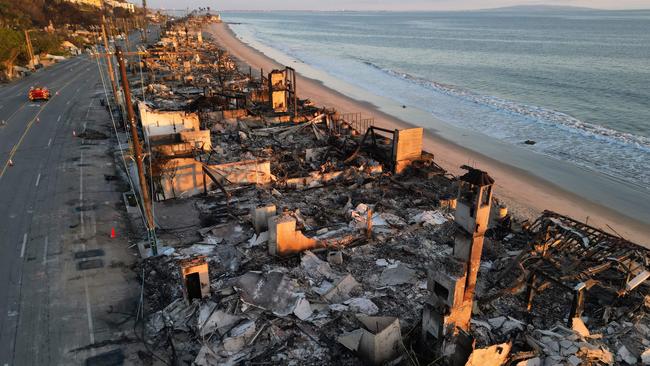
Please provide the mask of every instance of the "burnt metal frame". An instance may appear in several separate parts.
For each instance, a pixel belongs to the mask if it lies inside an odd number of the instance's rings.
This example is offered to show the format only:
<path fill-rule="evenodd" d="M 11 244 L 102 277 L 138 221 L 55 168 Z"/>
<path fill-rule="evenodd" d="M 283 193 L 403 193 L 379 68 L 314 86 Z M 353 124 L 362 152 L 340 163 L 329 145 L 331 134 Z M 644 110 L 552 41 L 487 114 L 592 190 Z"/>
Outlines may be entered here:
<path fill-rule="evenodd" d="M 626 240 L 612 235 L 589 225 L 551 211 L 544 211 L 543 215 L 536 220 L 529 230 L 533 238 L 530 252 L 519 261 L 523 267 L 530 272 L 527 279 L 527 310 L 531 311 L 533 299 L 537 290 L 535 283 L 540 276 L 573 294 L 569 320 L 570 326 L 573 318 L 581 316 L 584 307 L 585 297 L 590 288 L 598 284 L 617 289 L 619 297 L 627 293 L 625 286 L 631 280 L 633 272 L 647 271 L 650 260 L 650 251 Z M 604 274 L 613 269 L 619 278 L 613 278 Z"/>
<path fill-rule="evenodd" d="M 398 130 L 391 130 L 374 126 L 370 126 L 367 130 L 362 139 L 359 143 L 356 149 L 351 156 L 347 158 L 344 162 L 346 164 L 352 161 L 363 147 L 369 136 L 372 141 L 372 148 L 371 152 L 377 157 L 381 159 L 384 163 L 392 169 L 394 168 L 394 163 L 391 158 L 392 154 L 394 150 L 397 137 Z M 391 148 L 388 156 L 385 156 L 383 152 L 378 148 L 377 143 L 377 132 L 381 132 L 386 133 L 391 135 Z"/>

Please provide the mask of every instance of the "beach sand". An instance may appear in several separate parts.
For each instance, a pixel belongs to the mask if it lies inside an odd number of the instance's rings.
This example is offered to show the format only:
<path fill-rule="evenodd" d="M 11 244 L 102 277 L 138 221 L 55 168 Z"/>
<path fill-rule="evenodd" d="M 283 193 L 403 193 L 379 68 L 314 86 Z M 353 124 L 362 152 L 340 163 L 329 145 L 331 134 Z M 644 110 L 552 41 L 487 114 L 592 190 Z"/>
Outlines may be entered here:
<path fill-rule="evenodd" d="M 433 129 L 425 128 L 424 149 L 433 154 L 437 163 L 455 175 L 463 172 L 459 167 L 471 161 L 471 165 L 486 171 L 495 179 L 495 195 L 501 202 L 506 204 L 515 215 L 531 219 L 536 217 L 544 210 L 548 209 L 574 218 L 646 247 L 650 247 L 650 226 L 643 216 L 639 221 L 623 214 L 619 211 L 634 213 L 634 204 L 647 205 L 647 201 L 636 202 L 628 199 L 630 207 L 629 211 L 624 207 L 618 211 L 605 207 L 606 201 L 595 199 L 590 200 L 570 192 L 535 175 L 454 143 L 442 137 Z M 355 112 L 374 117 L 375 125 L 390 129 L 406 128 L 418 124 L 416 120 L 400 119 L 386 113 L 379 107 L 366 101 L 354 99 L 326 86 L 321 82 L 297 73 L 297 88 L 300 99 L 309 98 L 320 106 L 333 107 L 342 112 Z M 239 40 L 226 23 L 210 24 L 206 29 L 222 48 L 227 50 L 244 65 L 252 67 L 257 76 L 262 68 L 265 72 L 285 67 L 264 54 Z M 580 186 L 580 182 L 571 182 L 571 171 L 563 175 L 575 186 Z M 605 204 L 599 204 L 592 201 L 597 201 Z"/>

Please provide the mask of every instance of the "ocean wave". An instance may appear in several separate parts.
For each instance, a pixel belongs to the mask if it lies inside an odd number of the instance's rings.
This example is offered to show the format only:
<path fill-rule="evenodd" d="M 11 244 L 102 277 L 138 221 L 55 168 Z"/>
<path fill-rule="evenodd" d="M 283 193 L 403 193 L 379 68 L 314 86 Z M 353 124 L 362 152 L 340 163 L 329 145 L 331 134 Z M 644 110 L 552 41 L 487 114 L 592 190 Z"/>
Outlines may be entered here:
<path fill-rule="evenodd" d="M 460 87 L 420 78 L 406 73 L 384 68 L 367 60 L 359 59 L 364 64 L 385 73 L 436 91 L 442 93 L 503 112 L 523 117 L 529 120 L 574 132 L 593 138 L 616 144 L 631 145 L 650 153 L 650 138 L 629 133 L 618 131 L 595 124 L 586 122 L 565 113 L 541 107 L 519 103 L 494 96 L 482 95 Z"/>
<path fill-rule="evenodd" d="M 457 86 L 429 80 L 380 66 L 366 59 L 353 55 L 310 49 L 299 42 L 275 39 L 266 32 L 260 32 L 254 27 L 239 26 L 236 33 L 242 38 L 276 50 L 290 58 L 325 72 L 335 79 L 344 81 L 377 95 L 391 99 L 400 104 L 422 108 L 441 121 L 459 127 L 476 131 L 510 144 L 521 144 L 527 140 L 533 140 L 537 144 L 525 146 L 527 150 L 597 172 L 616 180 L 623 181 L 644 191 L 650 189 L 650 138 L 620 131 L 583 121 L 568 114 L 547 108 L 530 105 L 494 96 L 483 95 Z"/>

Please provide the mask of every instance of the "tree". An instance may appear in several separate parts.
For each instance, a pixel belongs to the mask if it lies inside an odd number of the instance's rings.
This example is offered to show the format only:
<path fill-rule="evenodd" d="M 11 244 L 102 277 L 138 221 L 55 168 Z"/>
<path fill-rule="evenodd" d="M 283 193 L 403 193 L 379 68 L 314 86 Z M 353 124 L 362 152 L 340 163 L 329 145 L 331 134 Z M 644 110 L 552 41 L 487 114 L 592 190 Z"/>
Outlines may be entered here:
<path fill-rule="evenodd" d="M 7 79 L 11 79 L 13 75 L 13 70 L 14 64 L 21 52 L 23 52 L 25 40 L 21 32 L 8 28 L 0 28 L 0 60 L 4 74 Z"/>
<path fill-rule="evenodd" d="M 0 0 L 0 27 L 23 27 L 32 23 L 27 14 L 17 9 L 14 5 L 10 3 L 6 0 Z"/>
<path fill-rule="evenodd" d="M 34 52 L 34 54 L 59 54 L 61 50 L 61 40 L 59 36 L 55 34 L 50 34 L 43 32 L 34 32 L 29 34 L 30 36 Z"/>

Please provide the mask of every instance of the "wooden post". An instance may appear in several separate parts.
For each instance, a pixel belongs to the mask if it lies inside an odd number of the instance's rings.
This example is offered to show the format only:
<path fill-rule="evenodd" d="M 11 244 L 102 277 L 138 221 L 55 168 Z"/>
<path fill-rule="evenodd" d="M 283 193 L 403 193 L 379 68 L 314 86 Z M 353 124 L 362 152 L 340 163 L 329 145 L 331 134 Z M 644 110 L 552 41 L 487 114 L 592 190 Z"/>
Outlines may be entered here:
<path fill-rule="evenodd" d="M 104 22 L 103 21 L 101 27 L 102 31 L 102 35 L 104 43 L 104 50 L 106 58 L 108 70 L 109 75 L 111 83 L 113 95 L 113 98 L 117 104 L 118 99 L 118 95 L 116 82 L 111 58 L 112 58 L 109 50 L 109 46 L 106 31 Z"/>
<path fill-rule="evenodd" d="M 143 23 L 144 21 L 143 28 L 143 42 L 146 47 L 147 41 L 147 32 L 148 28 L 147 13 L 147 5 L 146 0 L 142 0 L 143 12 Z"/>
<path fill-rule="evenodd" d="M 208 196 L 207 195 L 207 191 L 206 176 L 206 175 L 204 171 L 203 170 L 202 176 L 203 174 L 203 181 L 204 195 Z"/>
<path fill-rule="evenodd" d="M 292 75 L 292 84 L 293 94 L 294 114 L 294 120 L 297 119 L 298 114 L 297 113 L 297 85 L 296 74 L 294 69 L 291 69 Z"/>
<path fill-rule="evenodd" d="M 35 68 L 35 63 L 33 50 L 31 40 L 29 36 L 29 32 L 30 31 L 26 30 L 24 32 L 26 40 L 27 48 L 30 59 L 29 66 L 30 66 L 33 71 Z"/>
<path fill-rule="evenodd" d="M 535 289 L 534 287 L 536 279 L 536 274 L 534 271 L 530 276 L 527 282 L 527 296 L 526 294 L 527 302 L 527 311 L 530 312 L 532 308 L 532 304 L 535 294 Z"/>
<path fill-rule="evenodd" d="M 141 194 L 147 226 L 153 256 L 158 255 L 155 233 L 155 225 L 151 205 L 151 201 L 149 193 L 149 188 L 147 184 L 144 172 L 142 150 L 140 143 L 136 126 L 134 110 L 131 99 L 131 95 L 122 50 L 116 46 L 116 54 L 120 70 L 125 101 L 134 151 L 134 158 L 137 167 Z"/>
<path fill-rule="evenodd" d="M 125 20 L 123 18 L 123 29 L 125 37 L 125 42 L 127 53 L 130 49 L 130 45 L 128 29 L 127 29 Z"/>

